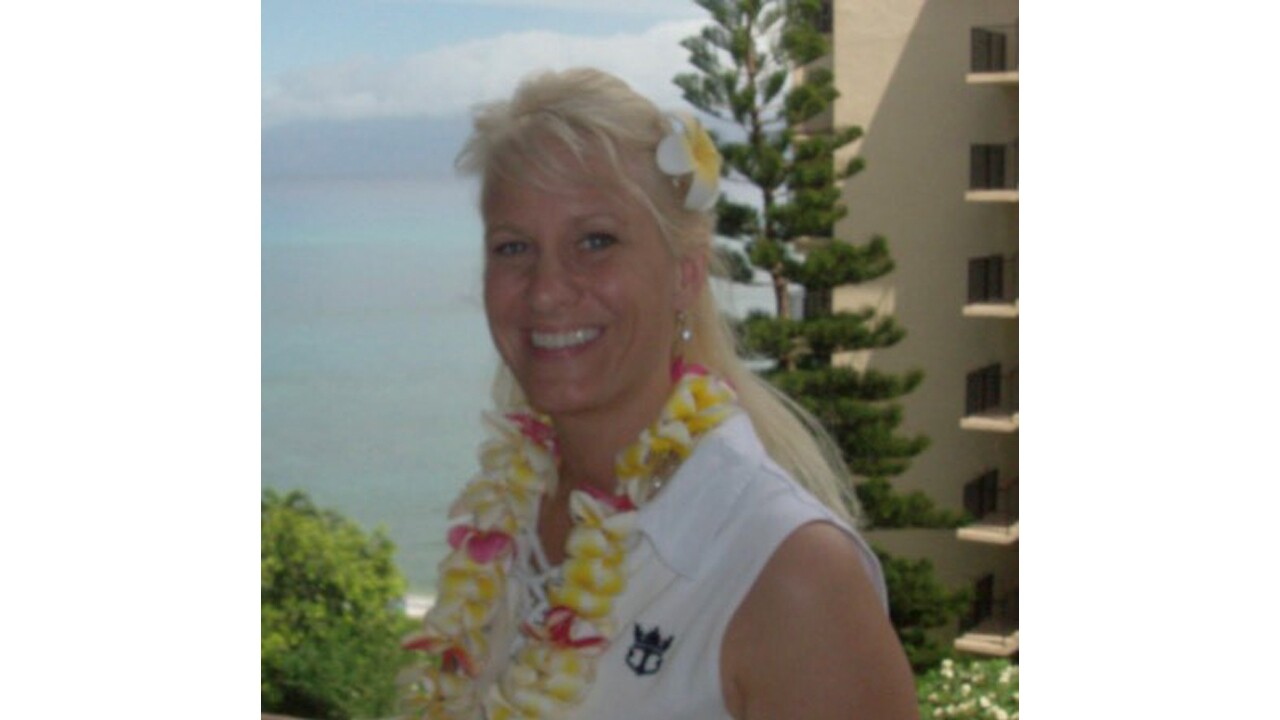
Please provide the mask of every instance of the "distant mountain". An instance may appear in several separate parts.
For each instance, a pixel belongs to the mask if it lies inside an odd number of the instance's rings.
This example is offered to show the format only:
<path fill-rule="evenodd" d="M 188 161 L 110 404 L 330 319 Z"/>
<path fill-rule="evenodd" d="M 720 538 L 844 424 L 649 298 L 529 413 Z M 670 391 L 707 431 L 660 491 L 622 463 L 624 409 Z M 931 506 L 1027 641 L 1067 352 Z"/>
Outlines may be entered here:
<path fill-rule="evenodd" d="M 439 179 L 453 176 L 453 159 L 470 131 L 470 119 L 464 116 L 439 118 L 417 117 L 372 119 L 349 121 L 319 121 L 297 122 L 265 128 L 262 133 L 262 176 L 264 180 L 281 179 L 387 178 L 406 179 Z"/>

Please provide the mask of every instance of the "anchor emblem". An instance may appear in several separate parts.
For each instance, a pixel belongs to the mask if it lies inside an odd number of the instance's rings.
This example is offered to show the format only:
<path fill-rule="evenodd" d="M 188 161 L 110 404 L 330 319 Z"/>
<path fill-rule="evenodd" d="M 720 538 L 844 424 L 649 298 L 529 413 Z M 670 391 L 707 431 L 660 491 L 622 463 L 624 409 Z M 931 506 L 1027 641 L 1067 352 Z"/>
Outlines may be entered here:
<path fill-rule="evenodd" d="M 633 630 L 634 641 L 627 654 L 626 663 L 636 674 L 641 676 L 655 674 L 661 667 L 664 653 L 670 646 L 674 639 L 674 634 L 663 638 L 657 625 L 646 632 L 640 624 L 636 623 Z"/>

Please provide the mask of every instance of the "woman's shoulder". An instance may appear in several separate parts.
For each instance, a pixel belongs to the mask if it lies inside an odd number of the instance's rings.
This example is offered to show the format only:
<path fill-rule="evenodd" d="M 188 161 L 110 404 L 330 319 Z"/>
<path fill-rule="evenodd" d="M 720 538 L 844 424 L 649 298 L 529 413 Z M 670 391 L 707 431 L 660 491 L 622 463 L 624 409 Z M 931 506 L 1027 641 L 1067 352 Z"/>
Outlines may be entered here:
<path fill-rule="evenodd" d="M 733 616 L 725 635 L 721 669 L 726 705 L 733 716 L 848 717 L 855 708 L 868 717 L 914 717 L 910 671 L 870 576 L 858 569 L 859 554 L 839 529 L 827 523 L 810 523 L 790 534 L 771 556 Z"/>

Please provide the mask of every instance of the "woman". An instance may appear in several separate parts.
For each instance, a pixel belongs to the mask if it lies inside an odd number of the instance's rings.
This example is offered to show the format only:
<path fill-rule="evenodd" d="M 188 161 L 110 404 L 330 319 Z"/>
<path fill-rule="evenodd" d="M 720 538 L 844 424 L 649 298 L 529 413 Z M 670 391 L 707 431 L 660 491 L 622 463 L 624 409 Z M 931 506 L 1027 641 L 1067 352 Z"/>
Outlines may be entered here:
<path fill-rule="evenodd" d="M 500 413 L 487 418 L 493 437 L 481 450 L 481 470 L 452 508 L 451 555 L 442 562 L 439 596 L 420 633 L 407 644 L 437 658 L 416 682 L 411 707 L 424 717 L 725 718 L 895 718 L 916 716 L 912 677 L 887 617 L 884 586 L 876 559 L 853 529 L 838 492 L 841 467 L 811 420 L 742 365 L 707 283 L 720 157 L 696 120 L 667 117 L 617 79 L 595 70 L 575 70 L 526 79 L 511 100 L 481 108 L 458 166 L 481 177 L 485 235 L 485 306 L 492 336 L 504 363 L 494 393 Z"/>

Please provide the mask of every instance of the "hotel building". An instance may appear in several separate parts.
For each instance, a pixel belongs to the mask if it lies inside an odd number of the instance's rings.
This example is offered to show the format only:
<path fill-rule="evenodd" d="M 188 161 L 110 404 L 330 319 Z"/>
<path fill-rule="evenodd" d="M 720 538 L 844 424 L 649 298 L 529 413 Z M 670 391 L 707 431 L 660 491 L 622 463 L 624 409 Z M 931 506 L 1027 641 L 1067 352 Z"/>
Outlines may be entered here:
<path fill-rule="evenodd" d="M 815 127 L 858 125 L 865 133 L 836 162 L 856 153 L 866 161 L 865 170 L 842 183 L 849 215 L 836 226 L 837 238 L 863 243 L 875 234 L 885 235 L 896 264 L 894 272 L 875 282 L 834 289 L 830 302 L 836 311 L 872 307 L 895 316 L 908 333 L 904 341 L 885 351 L 843 354 L 838 361 L 894 372 L 920 367 L 926 373 L 923 384 L 904 399 L 904 434 L 925 433 L 933 442 L 893 484 L 902 492 L 923 491 L 942 507 L 967 510 L 977 521 L 958 530 L 886 530 L 869 533 L 871 540 L 895 555 L 931 558 L 942 583 L 972 588 L 974 604 L 955 630 L 954 647 L 964 652 L 1010 657 L 1018 652 L 1018 258 L 1018 6 L 1016 0 L 834 0 L 828 3 L 832 53 L 828 59 L 841 97 Z"/>

